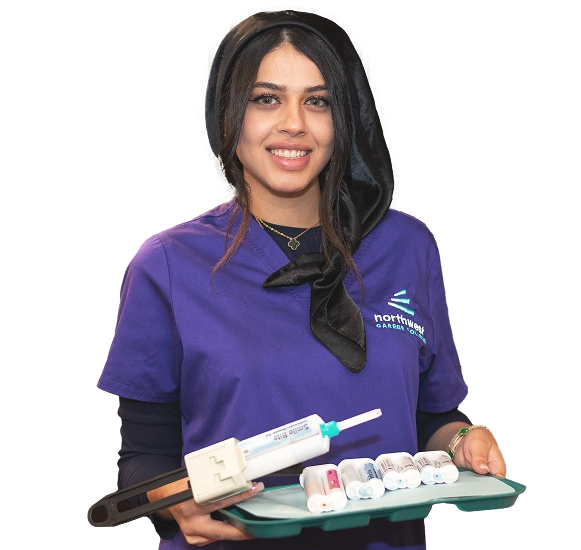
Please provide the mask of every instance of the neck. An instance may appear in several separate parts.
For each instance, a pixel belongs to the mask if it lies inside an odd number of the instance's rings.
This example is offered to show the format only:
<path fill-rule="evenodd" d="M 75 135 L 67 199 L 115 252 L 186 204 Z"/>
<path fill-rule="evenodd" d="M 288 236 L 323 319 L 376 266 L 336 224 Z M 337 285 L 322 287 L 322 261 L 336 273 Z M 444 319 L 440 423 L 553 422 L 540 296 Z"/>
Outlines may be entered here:
<path fill-rule="evenodd" d="M 320 192 L 318 185 L 310 190 L 311 191 L 300 196 L 276 195 L 270 193 L 258 197 L 256 192 L 251 194 L 251 213 L 255 216 L 268 222 L 284 226 L 306 228 L 317 224 L 320 218 L 319 214 Z"/>

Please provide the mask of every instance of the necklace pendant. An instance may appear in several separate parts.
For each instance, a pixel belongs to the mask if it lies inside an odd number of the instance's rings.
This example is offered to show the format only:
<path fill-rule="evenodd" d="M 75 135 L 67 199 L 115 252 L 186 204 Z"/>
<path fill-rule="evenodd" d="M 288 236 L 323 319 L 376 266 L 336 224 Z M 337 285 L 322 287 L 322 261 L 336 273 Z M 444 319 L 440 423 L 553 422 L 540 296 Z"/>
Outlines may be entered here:
<path fill-rule="evenodd" d="M 292 249 L 294 251 L 300 246 L 300 242 L 295 238 L 290 238 L 287 244 L 288 244 L 288 247 Z"/>

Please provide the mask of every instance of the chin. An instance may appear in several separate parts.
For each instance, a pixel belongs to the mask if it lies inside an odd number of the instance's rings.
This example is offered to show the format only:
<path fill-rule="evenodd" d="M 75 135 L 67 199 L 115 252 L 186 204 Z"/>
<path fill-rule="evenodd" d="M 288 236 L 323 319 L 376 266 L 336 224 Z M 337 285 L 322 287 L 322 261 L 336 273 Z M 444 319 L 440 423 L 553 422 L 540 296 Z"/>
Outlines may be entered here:
<path fill-rule="evenodd" d="M 291 186 L 282 186 L 270 187 L 270 191 L 277 196 L 291 198 L 298 198 L 303 196 L 307 194 L 310 190 L 310 186 L 308 185 L 299 186 L 295 185 Z"/>
<path fill-rule="evenodd" d="M 298 195 L 304 194 L 316 186 L 318 186 L 318 177 L 294 178 L 279 177 L 270 181 L 276 181 L 275 185 L 267 184 L 267 185 L 272 191 L 276 193 Z"/>

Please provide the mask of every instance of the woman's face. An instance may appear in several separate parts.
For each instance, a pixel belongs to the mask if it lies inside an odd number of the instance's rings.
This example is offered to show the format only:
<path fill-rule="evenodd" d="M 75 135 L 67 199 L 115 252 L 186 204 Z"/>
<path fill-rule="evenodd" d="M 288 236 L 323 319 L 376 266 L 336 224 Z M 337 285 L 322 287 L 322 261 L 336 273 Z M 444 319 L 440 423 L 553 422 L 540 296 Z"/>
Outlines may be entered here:
<path fill-rule="evenodd" d="M 236 153 L 243 166 L 245 180 L 249 186 L 252 202 L 263 199 L 271 202 L 273 198 L 288 198 L 305 196 L 311 193 L 319 197 L 318 176 L 333 153 L 334 133 L 328 91 L 320 71 L 312 61 L 288 44 L 284 44 L 265 56 L 260 65 L 255 83 L 245 113 Z"/>

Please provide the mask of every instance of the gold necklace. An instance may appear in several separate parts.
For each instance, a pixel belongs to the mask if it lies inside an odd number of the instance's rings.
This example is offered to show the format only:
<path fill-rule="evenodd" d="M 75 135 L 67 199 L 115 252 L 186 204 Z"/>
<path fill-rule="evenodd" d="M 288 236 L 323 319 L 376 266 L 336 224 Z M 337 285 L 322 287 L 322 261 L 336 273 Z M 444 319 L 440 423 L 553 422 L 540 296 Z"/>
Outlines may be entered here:
<path fill-rule="evenodd" d="M 298 238 L 303 235 L 311 229 L 319 224 L 319 221 L 312 226 L 306 229 L 294 237 L 291 237 L 283 233 L 272 227 L 262 220 L 256 216 L 254 217 L 260 225 L 267 228 L 276 233 L 288 239 L 288 244 L 287 242 L 288 247 L 295 251 L 300 245 Z"/>

